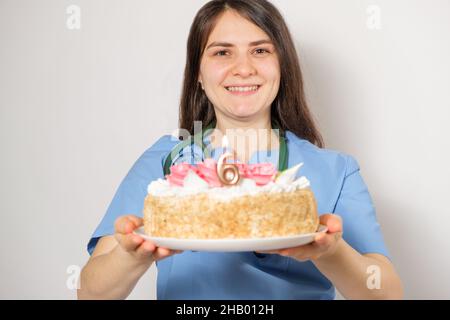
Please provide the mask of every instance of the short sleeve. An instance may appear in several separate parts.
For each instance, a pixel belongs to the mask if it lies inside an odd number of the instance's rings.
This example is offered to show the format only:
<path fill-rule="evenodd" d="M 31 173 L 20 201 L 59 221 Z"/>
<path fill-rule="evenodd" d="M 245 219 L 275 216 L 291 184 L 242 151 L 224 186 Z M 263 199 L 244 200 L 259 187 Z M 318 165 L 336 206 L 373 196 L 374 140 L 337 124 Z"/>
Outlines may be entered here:
<path fill-rule="evenodd" d="M 145 198 L 147 194 L 147 188 L 150 182 L 163 177 L 163 161 L 170 151 L 172 145 L 170 136 L 164 136 L 142 154 L 129 171 L 119 186 L 103 218 L 91 237 L 87 247 L 89 254 L 92 254 L 99 239 L 103 236 L 114 234 L 114 222 L 119 216 L 131 214 L 142 217 L 142 212 Z"/>
<path fill-rule="evenodd" d="M 342 217 L 343 221 L 343 237 L 345 241 L 361 254 L 372 253 L 378 253 L 390 258 L 389 253 L 385 245 L 381 229 L 376 217 L 375 208 L 367 187 L 360 173 L 360 168 L 357 162 L 352 156 L 346 155 L 347 161 L 346 172 L 341 191 L 337 200 L 334 212 Z"/>

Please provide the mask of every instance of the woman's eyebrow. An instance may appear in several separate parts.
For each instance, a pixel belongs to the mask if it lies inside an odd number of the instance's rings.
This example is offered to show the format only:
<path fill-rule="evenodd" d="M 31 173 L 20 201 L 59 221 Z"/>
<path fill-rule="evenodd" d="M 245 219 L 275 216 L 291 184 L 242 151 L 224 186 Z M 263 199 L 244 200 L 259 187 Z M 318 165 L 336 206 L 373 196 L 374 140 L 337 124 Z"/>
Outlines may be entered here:
<path fill-rule="evenodd" d="M 212 47 L 234 47 L 234 44 L 229 43 L 225 42 L 213 42 L 205 49 L 207 50 Z M 263 44 L 272 44 L 274 43 L 270 40 L 266 39 L 261 39 L 263 40 L 260 40 L 252 42 L 249 43 L 249 46 L 255 46 Z"/>

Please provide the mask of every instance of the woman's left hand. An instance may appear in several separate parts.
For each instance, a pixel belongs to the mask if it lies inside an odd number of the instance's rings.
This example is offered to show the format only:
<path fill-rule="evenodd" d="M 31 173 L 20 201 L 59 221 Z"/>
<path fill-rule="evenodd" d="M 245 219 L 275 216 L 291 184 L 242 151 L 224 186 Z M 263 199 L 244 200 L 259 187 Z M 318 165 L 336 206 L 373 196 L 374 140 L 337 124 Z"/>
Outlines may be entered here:
<path fill-rule="evenodd" d="M 321 233 L 317 235 L 312 243 L 296 247 L 265 251 L 257 251 L 260 253 L 268 253 L 277 254 L 290 257 L 300 261 L 317 260 L 323 257 L 332 255 L 336 251 L 338 243 L 341 239 L 343 230 L 341 217 L 335 214 L 324 214 L 319 217 L 320 225 L 325 225 L 329 230 L 325 233 Z"/>

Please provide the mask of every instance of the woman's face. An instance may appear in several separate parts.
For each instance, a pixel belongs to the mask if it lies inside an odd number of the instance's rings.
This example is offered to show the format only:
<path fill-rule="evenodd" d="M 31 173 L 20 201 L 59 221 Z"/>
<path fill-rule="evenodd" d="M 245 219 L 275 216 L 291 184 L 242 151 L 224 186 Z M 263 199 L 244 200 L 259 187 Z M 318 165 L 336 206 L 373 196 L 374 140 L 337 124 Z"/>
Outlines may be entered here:
<path fill-rule="evenodd" d="M 270 107 L 278 92 L 280 81 L 280 70 L 278 58 L 275 48 L 266 33 L 254 24 L 238 15 L 235 11 L 227 10 L 219 19 L 208 40 L 201 62 L 199 80 L 202 84 L 206 94 L 213 105 L 217 116 L 223 116 L 238 120 L 250 121 L 263 116 L 270 116 Z"/>

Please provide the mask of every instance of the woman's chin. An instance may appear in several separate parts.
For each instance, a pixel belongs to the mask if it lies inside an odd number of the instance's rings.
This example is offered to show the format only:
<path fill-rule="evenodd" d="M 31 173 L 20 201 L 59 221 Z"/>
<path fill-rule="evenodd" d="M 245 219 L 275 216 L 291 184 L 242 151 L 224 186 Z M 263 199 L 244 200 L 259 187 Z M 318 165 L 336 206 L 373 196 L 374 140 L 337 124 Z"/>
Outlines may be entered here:
<path fill-rule="evenodd" d="M 244 107 L 240 108 L 234 108 L 228 111 L 236 118 L 240 118 L 245 119 L 251 118 L 257 114 L 258 112 L 258 110 L 254 110 L 253 108 Z"/>

